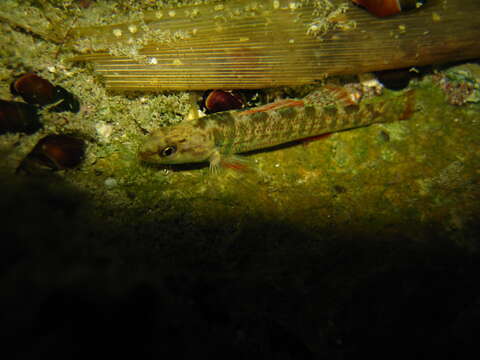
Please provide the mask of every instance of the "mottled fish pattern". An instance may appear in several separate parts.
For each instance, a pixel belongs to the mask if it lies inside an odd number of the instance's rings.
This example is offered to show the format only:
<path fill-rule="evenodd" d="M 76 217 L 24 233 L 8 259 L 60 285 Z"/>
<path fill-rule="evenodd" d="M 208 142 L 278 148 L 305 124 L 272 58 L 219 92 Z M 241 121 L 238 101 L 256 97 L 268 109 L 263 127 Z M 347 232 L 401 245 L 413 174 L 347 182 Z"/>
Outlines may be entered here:
<path fill-rule="evenodd" d="M 281 144 L 343 130 L 371 125 L 372 124 L 407 119 L 413 114 L 415 108 L 413 91 L 385 96 L 360 99 L 362 95 L 342 88 L 326 87 L 300 100 L 286 99 L 252 109 L 221 112 L 206 116 L 195 121 L 187 121 L 175 126 L 161 128 L 153 132 L 140 149 L 141 160 L 163 164 L 178 164 L 209 161 L 212 168 L 231 162 L 233 155 L 271 147 Z"/>

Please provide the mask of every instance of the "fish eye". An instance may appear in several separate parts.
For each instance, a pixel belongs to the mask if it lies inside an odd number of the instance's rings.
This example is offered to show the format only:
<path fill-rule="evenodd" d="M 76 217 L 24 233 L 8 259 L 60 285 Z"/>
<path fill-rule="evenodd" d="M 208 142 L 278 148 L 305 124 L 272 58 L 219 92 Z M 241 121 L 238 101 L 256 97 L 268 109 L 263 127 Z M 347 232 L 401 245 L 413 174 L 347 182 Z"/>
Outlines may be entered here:
<path fill-rule="evenodd" d="M 160 153 L 162 157 L 167 157 L 173 155 L 176 151 L 177 150 L 176 146 L 167 146 Z"/>

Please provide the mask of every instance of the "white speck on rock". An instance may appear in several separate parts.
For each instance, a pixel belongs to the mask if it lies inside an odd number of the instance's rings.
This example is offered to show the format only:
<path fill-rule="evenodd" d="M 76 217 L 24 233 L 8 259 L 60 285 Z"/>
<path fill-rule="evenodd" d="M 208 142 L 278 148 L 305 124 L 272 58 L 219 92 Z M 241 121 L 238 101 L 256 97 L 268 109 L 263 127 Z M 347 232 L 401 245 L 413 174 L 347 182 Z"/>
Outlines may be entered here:
<path fill-rule="evenodd" d="M 113 126 L 109 124 L 103 123 L 98 123 L 96 126 L 96 131 L 98 135 L 101 139 L 102 141 L 107 142 L 113 131 Z"/>
<path fill-rule="evenodd" d="M 122 30 L 117 28 L 112 31 L 114 36 L 118 38 L 122 36 Z"/>
<path fill-rule="evenodd" d="M 104 182 L 105 186 L 109 188 L 112 188 L 118 185 L 118 183 L 116 179 L 112 178 L 107 178 Z"/>

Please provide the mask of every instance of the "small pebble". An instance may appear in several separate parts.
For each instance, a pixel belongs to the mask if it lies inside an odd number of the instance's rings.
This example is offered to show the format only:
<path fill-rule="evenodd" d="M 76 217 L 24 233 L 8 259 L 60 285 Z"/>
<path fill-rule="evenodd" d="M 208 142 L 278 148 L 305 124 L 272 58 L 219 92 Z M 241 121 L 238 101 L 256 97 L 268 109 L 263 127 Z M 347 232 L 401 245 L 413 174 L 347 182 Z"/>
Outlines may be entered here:
<path fill-rule="evenodd" d="M 118 185 L 118 183 L 116 179 L 112 178 L 107 178 L 104 182 L 105 186 L 109 188 L 112 188 Z"/>

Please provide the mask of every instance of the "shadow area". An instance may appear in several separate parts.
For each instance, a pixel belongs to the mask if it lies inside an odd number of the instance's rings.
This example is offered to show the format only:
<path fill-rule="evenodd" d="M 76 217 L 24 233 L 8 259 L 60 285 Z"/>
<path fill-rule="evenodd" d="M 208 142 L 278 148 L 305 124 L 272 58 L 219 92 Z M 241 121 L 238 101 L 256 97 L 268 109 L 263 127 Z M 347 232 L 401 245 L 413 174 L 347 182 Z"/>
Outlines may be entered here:
<path fill-rule="evenodd" d="M 105 203 L 100 211 L 91 208 L 100 206 L 87 195 L 61 184 L 23 181 L 2 182 L 0 259 L 1 281 L 0 335 L 4 342 L 3 351 L 27 359 L 58 358 L 83 359 L 90 356 L 150 358 L 168 357 L 183 358 L 209 357 L 280 359 L 353 359 L 361 355 L 382 359 L 427 358 L 443 359 L 462 358 L 476 347 L 476 335 L 480 329 L 479 257 L 477 251 L 462 247 L 445 235 L 440 224 L 419 222 L 408 226 L 428 235 L 416 240 L 403 235 L 401 224 L 385 233 L 369 230 L 368 224 L 355 230 L 347 226 L 311 231 L 299 228 L 294 224 L 253 217 L 240 226 L 234 217 L 213 222 L 209 219 L 186 220 L 183 214 L 155 221 L 140 217 L 138 210 L 109 208 Z M 462 237 L 472 239 L 476 237 L 475 223 L 463 228 Z M 98 213 L 111 215 L 98 218 Z"/>

